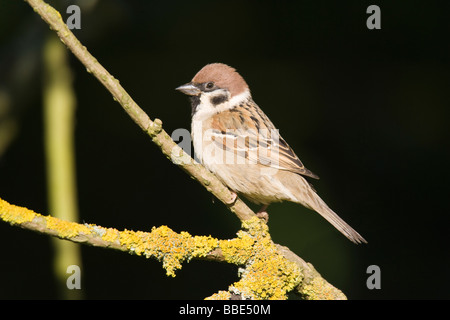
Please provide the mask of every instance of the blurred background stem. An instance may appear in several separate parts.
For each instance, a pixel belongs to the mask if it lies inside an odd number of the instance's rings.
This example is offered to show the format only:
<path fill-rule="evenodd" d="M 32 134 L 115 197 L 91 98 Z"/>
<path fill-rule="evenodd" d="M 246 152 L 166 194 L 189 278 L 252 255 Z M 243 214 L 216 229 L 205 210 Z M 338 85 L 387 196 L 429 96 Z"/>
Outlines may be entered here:
<path fill-rule="evenodd" d="M 78 212 L 75 169 L 74 130 L 76 100 L 72 85 L 73 76 L 68 61 L 68 53 L 64 46 L 55 35 L 49 34 L 45 41 L 43 50 L 44 70 L 43 92 L 44 122 L 44 139 L 46 159 L 49 213 L 54 216 L 69 221 L 78 222 Z M 53 266 L 61 299 L 82 299 L 81 290 L 69 290 L 66 285 L 67 278 L 71 275 L 67 273 L 67 267 L 71 265 L 78 265 L 81 269 L 81 255 L 79 245 L 70 242 L 51 238 L 54 249 L 54 259 Z"/>

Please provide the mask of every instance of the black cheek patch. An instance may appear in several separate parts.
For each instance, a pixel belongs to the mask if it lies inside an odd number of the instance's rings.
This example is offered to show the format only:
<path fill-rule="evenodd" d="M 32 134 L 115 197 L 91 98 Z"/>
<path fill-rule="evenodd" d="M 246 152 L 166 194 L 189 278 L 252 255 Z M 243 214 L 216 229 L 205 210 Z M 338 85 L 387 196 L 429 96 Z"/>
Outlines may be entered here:
<path fill-rule="evenodd" d="M 220 104 L 226 101 L 227 101 L 228 97 L 225 95 L 217 95 L 219 96 L 215 96 L 210 99 L 211 104 L 215 106 Z"/>

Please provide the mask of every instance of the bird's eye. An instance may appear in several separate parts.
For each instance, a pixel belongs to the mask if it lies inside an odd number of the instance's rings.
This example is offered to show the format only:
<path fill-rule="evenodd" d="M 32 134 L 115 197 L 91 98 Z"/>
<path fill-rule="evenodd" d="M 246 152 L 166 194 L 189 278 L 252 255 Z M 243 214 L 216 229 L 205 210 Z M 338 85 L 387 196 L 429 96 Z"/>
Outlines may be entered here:
<path fill-rule="evenodd" d="M 214 83 L 212 82 L 208 82 L 209 83 L 206 83 L 205 87 L 207 88 L 205 89 L 210 89 L 214 88 Z"/>

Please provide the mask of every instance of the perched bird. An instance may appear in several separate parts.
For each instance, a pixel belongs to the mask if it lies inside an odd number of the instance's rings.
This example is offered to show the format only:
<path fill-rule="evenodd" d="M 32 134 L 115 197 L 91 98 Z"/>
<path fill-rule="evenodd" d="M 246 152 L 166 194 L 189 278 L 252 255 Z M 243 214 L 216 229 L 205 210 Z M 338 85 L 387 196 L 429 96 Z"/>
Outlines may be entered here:
<path fill-rule="evenodd" d="M 301 204 L 317 212 L 354 243 L 367 242 L 364 238 L 337 215 L 317 194 L 305 177 L 318 179 L 318 176 L 306 168 L 294 152 L 280 135 L 275 126 L 253 100 L 248 86 L 244 79 L 233 67 L 220 63 L 212 63 L 202 68 L 189 83 L 175 89 L 190 96 L 192 111 L 191 133 L 195 152 L 198 160 L 234 192 L 245 197 L 254 203 L 264 205 L 259 213 L 264 213 L 268 205 L 275 202 L 289 201 Z"/>

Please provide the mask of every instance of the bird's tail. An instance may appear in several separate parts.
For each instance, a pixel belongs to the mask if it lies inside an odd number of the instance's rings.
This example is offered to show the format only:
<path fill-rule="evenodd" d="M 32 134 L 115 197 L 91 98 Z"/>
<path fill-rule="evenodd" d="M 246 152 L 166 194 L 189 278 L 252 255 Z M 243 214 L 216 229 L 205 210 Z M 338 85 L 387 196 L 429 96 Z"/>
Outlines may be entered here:
<path fill-rule="evenodd" d="M 356 244 L 363 243 L 367 243 L 367 241 L 356 231 L 342 219 L 331 209 L 328 206 L 311 188 L 308 193 L 309 193 L 309 200 L 306 205 L 317 212 L 329 222 L 338 230 L 350 240 Z"/>

